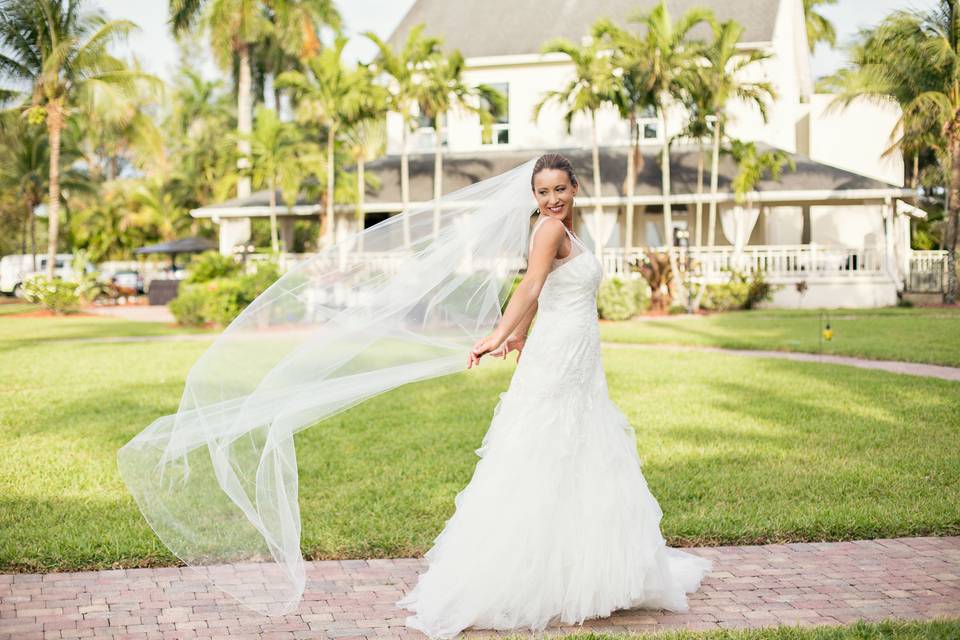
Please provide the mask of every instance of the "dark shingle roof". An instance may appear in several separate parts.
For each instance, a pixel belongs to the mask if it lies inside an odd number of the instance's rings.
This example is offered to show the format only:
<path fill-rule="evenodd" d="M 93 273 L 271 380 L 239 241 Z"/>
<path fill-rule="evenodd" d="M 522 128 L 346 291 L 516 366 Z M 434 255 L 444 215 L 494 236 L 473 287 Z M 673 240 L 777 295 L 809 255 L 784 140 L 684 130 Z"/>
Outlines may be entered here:
<path fill-rule="evenodd" d="M 444 154 L 444 171 L 443 192 L 447 193 L 513 168 L 543 153 L 560 152 L 570 160 L 580 182 L 580 194 L 589 196 L 595 193 L 592 181 L 592 151 L 588 148 L 493 151 Z M 778 182 L 765 177 L 758 185 L 756 191 L 804 191 L 901 188 L 895 185 L 817 162 L 804 155 L 789 153 L 796 164 L 796 172 L 785 167 Z M 366 170 L 377 175 L 382 182 L 379 191 L 367 189 L 367 202 L 400 202 L 400 155 L 389 155 L 367 164 Z M 603 196 L 623 196 L 626 171 L 626 147 L 600 147 L 600 162 Z M 694 194 L 697 189 L 697 152 L 694 147 L 671 149 L 671 168 L 672 190 L 674 194 Z M 409 155 L 411 201 L 430 201 L 433 196 L 433 153 Z M 650 146 L 643 149 L 644 162 L 635 189 L 636 196 L 655 196 L 661 194 L 660 146 Z M 730 192 L 732 179 L 737 173 L 736 163 L 729 154 L 720 154 L 719 192 Z M 705 189 L 709 190 L 709 153 L 706 159 Z M 759 150 L 771 149 L 771 145 L 756 143 Z"/>
<path fill-rule="evenodd" d="M 658 0 L 487 0 L 481 1 L 417 0 L 388 39 L 389 44 L 396 50 L 402 47 L 410 30 L 420 22 L 426 23 L 425 34 L 443 37 L 443 47 L 447 52 L 458 48 L 465 57 L 537 53 L 545 41 L 558 36 L 578 43 L 598 17 L 607 17 L 627 28 L 638 30 L 638 25 L 626 21 L 637 10 L 648 11 L 654 7 Z M 780 0 L 668 0 L 667 5 L 673 21 L 693 6 L 711 7 L 719 20 L 734 19 L 745 28 L 741 39 L 746 42 L 766 42 L 772 40 Z M 691 33 L 695 38 L 706 38 L 709 33 L 705 25 L 701 25 Z"/>

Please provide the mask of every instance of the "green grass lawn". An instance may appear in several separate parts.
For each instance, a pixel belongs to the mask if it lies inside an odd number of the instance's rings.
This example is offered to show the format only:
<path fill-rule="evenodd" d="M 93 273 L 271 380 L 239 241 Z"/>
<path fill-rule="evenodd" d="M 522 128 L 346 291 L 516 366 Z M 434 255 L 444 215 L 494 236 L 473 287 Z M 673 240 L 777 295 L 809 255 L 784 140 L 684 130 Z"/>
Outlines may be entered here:
<path fill-rule="evenodd" d="M 822 353 L 882 359 L 960 366 L 960 306 L 949 308 L 895 308 L 830 310 L 830 323 L 834 333 L 832 341 L 820 343 L 820 311 L 786 310 L 739 311 L 699 316 L 673 316 L 662 319 L 638 319 L 622 322 L 601 322 L 601 336 L 604 341 L 642 343 L 667 343 L 745 349 L 766 349 L 815 353 L 822 347 Z"/>
<path fill-rule="evenodd" d="M 658 640 L 955 640 L 960 637 L 960 620 L 905 621 L 891 619 L 875 623 L 859 621 L 850 625 L 833 627 L 802 627 L 798 625 L 780 625 L 776 627 L 757 629 L 704 631 L 700 632 L 683 630 L 670 631 L 654 634 L 631 634 L 581 633 L 564 636 L 557 636 L 558 640 L 635 640 L 654 637 Z M 529 636 L 518 634 L 505 636 L 508 640 L 526 640 Z"/>
<path fill-rule="evenodd" d="M 662 528 L 671 545 L 848 539 L 906 535 L 960 533 L 960 385 L 946 381 L 809 362 L 745 358 L 715 353 L 609 350 L 603 352 L 611 395 L 635 425 L 645 476 L 665 512 Z M 0 443 L 0 567 L 7 570 L 45 570 L 176 564 L 175 559 L 152 533 L 117 474 L 115 451 L 158 416 L 175 412 L 186 374 L 208 341 L 101 342 L 57 340 L 170 332 L 163 326 L 101 318 L 0 318 Z M 296 435 L 304 552 L 308 558 L 396 557 L 423 554 L 453 511 L 455 494 L 469 481 L 478 458 L 474 453 L 488 426 L 499 393 L 506 389 L 515 364 L 493 359 L 477 369 L 413 384 L 374 398 Z"/>

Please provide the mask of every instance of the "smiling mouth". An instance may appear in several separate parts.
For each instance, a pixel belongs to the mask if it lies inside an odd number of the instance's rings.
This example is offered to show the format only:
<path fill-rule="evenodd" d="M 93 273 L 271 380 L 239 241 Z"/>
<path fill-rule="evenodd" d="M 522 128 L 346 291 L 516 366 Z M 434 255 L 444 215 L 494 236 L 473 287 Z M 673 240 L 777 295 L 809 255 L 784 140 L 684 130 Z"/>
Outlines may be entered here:
<path fill-rule="evenodd" d="M 555 213 L 558 213 L 562 211 L 563 207 L 563 205 L 559 205 L 555 207 L 548 207 L 548 209 Z"/>

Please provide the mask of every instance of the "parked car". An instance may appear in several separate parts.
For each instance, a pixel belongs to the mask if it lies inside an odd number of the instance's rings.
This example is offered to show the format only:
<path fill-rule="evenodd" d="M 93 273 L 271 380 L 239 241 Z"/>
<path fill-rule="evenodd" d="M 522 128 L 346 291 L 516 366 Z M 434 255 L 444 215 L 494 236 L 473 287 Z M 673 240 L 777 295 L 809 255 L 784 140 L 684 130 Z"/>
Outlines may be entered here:
<path fill-rule="evenodd" d="M 121 270 L 116 272 L 111 276 L 110 281 L 117 288 L 124 291 L 130 291 L 136 294 L 143 294 L 145 290 L 144 285 L 144 279 L 140 272 L 135 270 Z"/>
<path fill-rule="evenodd" d="M 0 257 L 0 294 L 20 296 L 22 284 L 27 277 L 35 273 L 46 273 L 48 254 L 36 254 L 36 271 L 33 270 L 33 261 L 30 254 L 12 254 Z M 69 280 L 74 277 L 72 263 L 74 256 L 69 253 L 56 254 L 56 261 L 54 269 L 54 276 Z M 88 270 L 92 269 L 92 265 L 88 265 Z"/>

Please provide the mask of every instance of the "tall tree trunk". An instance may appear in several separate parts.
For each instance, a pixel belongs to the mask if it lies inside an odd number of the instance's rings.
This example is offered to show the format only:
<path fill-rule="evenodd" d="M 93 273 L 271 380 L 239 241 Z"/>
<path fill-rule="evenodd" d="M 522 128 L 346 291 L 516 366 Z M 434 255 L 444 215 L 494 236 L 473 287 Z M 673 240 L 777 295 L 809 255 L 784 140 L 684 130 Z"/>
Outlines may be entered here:
<path fill-rule="evenodd" d="M 672 249 L 673 245 L 672 216 L 672 209 L 670 201 L 671 185 L 669 143 L 667 129 L 667 117 L 665 108 L 660 108 L 660 116 L 663 139 L 661 159 L 662 192 L 664 200 L 663 203 L 663 221 L 665 240 L 666 245 L 670 249 L 671 263 L 673 267 Z"/>
<path fill-rule="evenodd" d="M 701 197 L 703 193 L 704 179 L 705 151 L 702 136 L 698 140 L 698 156 L 697 179 L 697 193 L 698 197 L 696 205 L 696 212 L 695 223 L 696 227 L 695 240 L 695 246 L 699 248 L 702 244 L 702 222 L 703 205 Z"/>
<path fill-rule="evenodd" d="M 25 255 L 27 254 L 27 242 L 29 231 L 29 216 L 30 218 L 29 199 L 25 204 L 23 220 L 20 232 L 20 254 Z"/>
<path fill-rule="evenodd" d="M 957 285 L 956 252 L 958 225 L 958 213 L 960 213 L 960 121 L 955 121 L 949 132 L 951 164 L 950 171 L 950 189 L 949 208 L 947 212 L 947 221 L 944 240 L 947 252 L 947 284 L 944 302 L 948 304 L 955 304 L 957 300 Z"/>
<path fill-rule="evenodd" d="M 718 178 L 719 168 L 719 157 L 721 134 L 721 124 L 719 118 L 719 114 L 715 114 L 715 117 L 711 166 L 711 197 L 709 205 L 707 245 L 711 247 L 715 245 L 715 235 L 717 212 Z"/>
<path fill-rule="evenodd" d="M 670 155 L 667 111 L 665 106 L 660 109 L 663 136 L 662 171 L 662 189 L 664 197 L 663 211 L 668 255 L 671 269 L 671 279 L 678 298 L 684 295 L 683 286 L 678 267 L 678 262 L 674 254 L 672 208 L 670 201 L 671 189 Z"/>
<path fill-rule="evenodd" d="M 357 160 L 358 198 L 356 212 L 356 221 L 358 228 L 358 250 L 363 251 L 363 236 L 365 217 L 364 211 L 365 195 L 365 158 L 366 144 L 361 133 L 361 152 Z"/>
<path fill-rule="evenodd" d="M 270 214 L 270 224 L 271 248 L 274 253 L 279 251 L 278 229 L 276 211 L 277 204 L 275 178 L 271 176 L 269 184 L 270 192 L 269 196 Z"/>
<path fill-rule="evenodd" d="M 331 125 L 328 132 L 327 149 L 327 172 L 325 225 L 322 224 L 321 235 L 322 241 L 321 246 L 325 247 L 331 245 L 333 241 L 334 221 L 335 173 L 334 161 L 335 159 L 335 139 L 336 131 L 335 127 Z"/>
<path fill-rule="evenodd" d="M 637 120 L 635 110 L 631 110 L 629 122 L 630 138 L 630 146 L 628 151 L 626 183 L 624 191 L 627 199 L 625 218 L 625 240 L 624 244 L 625 254 L 625 259 L 629 259 L 629 253 L 632 249 L 634 218 L 634 205 L 633 201 L 637 174 L 636 163 L 636 154 L 638 142 L 637 130 Z"/>
<path fill-rule="evenodd" d="M 39 202 L 35 198 L 31 198 L 30 201 L 29 217 L 30 251 L 32 266 L 31 270 L 35 272 L 37 269 L 36 254 L 37 250 L 36 235 L 36 220 L 35 209 Z"/>
<path fill-rule="evenodd" d="M 601 180 L 601 175 L 599 161 L 599 148 L 597 138 L 596 113 L 593 109 L 591 115 L 593 181 L 596 201 L 594 209 L 595 222 L 593 231 L 595 251 L 596 256 L 603 265 L 602 246 L 600 236 L 601 231 L 603 208 L 599 201 L 602 195 Z M 571 219 L 571 226 L 574 221 Z"/>
<path fill-rule="evenodd" d="M 61 140 L 61 132 L 63 124 L 63 115 L 62 104 L 56 100 L 48 104 L 47 121 L 49 148 L 49 171 L 48 214 L 49 235 L 48 246 L 48 256 L 46 274 L 49 278 L 53 279 L 55 270 L 59 225 L 59 199 L 60 195 L 59 182 L 59 168 Z"/>
<path fill-rule="evenodd" d="M 252 89 L 250 47 L 248 43 L 241 43 L 238 48 L 239 62 L 238 95 L 238 112 L 237 121 L 239 138 L 238 145 L 239 158 L 236 164 L 242 175 L 249 166 L 250 143 L 248 137 L 252 131 Z M 248 197 L 251 193 L 251 181 L 249 176 L 241 175 L 237 184 L 237 197 Z"/>
<path fill-rule="evenodd" d="M 434 212 L 433 233 L 435 237 L 439 234 L 441 213 L 440 208 L 440 200 L 442 193 L 442 129 L 442 114 L 438 113 L 435 119 L 435 146 L 434 173 Z"/>
<path fill-rule="evenodd" d="M 401 173 L 400 177 L 401 185 L 401 198 L 402 206 L 404 211 L 408 208 L 409 200 L 409 171 L 407 141 L 408 136 L 407 125 L 407 108 L 405 105 L 401 112 L 402 125 L 401 128 Z M 409 246 L 411 241 L 410 234 L 410 229 L 408 220 L 405 216 L 402 221 L 403 238 L 405 246 Z"/>

